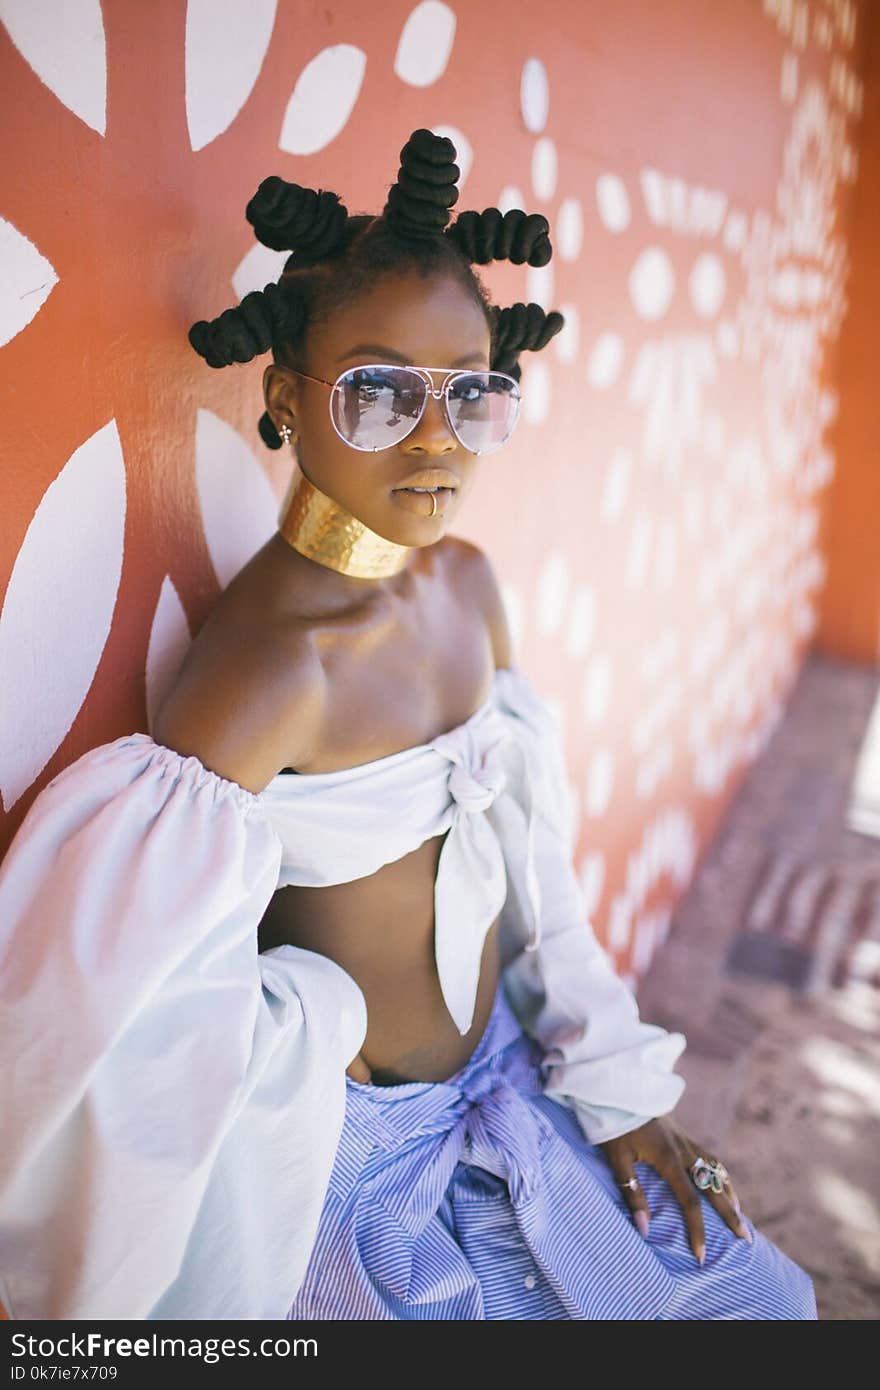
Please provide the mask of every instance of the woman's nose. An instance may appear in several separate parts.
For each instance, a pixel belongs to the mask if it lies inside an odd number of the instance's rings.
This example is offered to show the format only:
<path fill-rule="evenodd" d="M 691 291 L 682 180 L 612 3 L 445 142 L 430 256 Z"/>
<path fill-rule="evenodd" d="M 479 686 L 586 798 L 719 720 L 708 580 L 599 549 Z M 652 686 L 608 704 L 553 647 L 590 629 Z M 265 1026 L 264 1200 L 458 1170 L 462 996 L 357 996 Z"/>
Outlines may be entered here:
<path fill-rule="evenodd" d="M 409 453 L 425 453 L 434 456 L 442 456 L 456 451 L 458 443 L 448 423 L 443 398 L 438 399 L 429 393 L 423 415 L 416 427 L 402 443 L 402 448 Z"/>

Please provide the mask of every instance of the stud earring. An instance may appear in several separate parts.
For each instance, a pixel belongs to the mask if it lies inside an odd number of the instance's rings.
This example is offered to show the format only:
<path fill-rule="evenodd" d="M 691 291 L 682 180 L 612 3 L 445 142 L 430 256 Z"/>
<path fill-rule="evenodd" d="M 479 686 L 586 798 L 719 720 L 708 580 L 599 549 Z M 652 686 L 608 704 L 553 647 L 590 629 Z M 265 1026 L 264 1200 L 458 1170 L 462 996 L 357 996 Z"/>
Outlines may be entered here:
<path fill-rule="evenodd" d="M 291 429 L 287 424 L 283 424 L 278 431 L 284 444 L 288 444 L 292 433 Z"/>

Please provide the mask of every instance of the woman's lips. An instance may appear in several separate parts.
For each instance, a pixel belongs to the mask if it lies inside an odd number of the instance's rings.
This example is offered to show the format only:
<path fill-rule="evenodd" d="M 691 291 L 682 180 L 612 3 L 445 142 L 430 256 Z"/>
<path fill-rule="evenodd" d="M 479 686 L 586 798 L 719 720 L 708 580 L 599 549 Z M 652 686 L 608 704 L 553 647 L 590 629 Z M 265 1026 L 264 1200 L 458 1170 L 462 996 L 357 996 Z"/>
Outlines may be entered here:
<path fill-rule="evenodd" d="M 456 489 L 446 487 L 433 489 L 429 492 L 400 488 L 392 490 L 391 496 L 405 509 L 424 516 L 439 515 L 446 509 Z M 435 503 L 436 498 L 436 511 L 434 511 Z"/>

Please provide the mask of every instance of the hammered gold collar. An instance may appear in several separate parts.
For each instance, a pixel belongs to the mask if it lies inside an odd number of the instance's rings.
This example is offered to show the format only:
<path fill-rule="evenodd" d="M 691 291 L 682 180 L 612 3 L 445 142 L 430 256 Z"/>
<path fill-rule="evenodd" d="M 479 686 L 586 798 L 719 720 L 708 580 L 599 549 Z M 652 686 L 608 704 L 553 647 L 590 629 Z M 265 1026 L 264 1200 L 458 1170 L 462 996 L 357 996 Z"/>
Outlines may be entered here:
<path fill-rule="evenodd" d="M 345 574 L 360 578 L 379 578 L 395 575 L 405 568 L 412 547 L 390 541 L 372 530 L 344 507 L 315 486 L 303 473 L 297 463 L 278 525 L 279 532 L 292 548 L 311 560 Z"/>

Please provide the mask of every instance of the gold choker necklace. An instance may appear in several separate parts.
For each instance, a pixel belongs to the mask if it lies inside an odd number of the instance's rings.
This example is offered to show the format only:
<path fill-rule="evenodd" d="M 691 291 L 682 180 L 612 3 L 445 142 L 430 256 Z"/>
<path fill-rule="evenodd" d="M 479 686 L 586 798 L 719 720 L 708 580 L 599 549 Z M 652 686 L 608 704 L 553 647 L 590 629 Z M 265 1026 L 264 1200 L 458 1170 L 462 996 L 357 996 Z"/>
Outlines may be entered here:
<path fill-rule="evenodd" d="M 339 503 L 317 488 L 296 464 L 288 496 L 279 519 L 278 530 L 291 547 L 307 558 L 345 574 L 361 578 L 377 578 L 395 575 L 405 568 L 412 547 L 392 542 L 372 530 Z"/>

